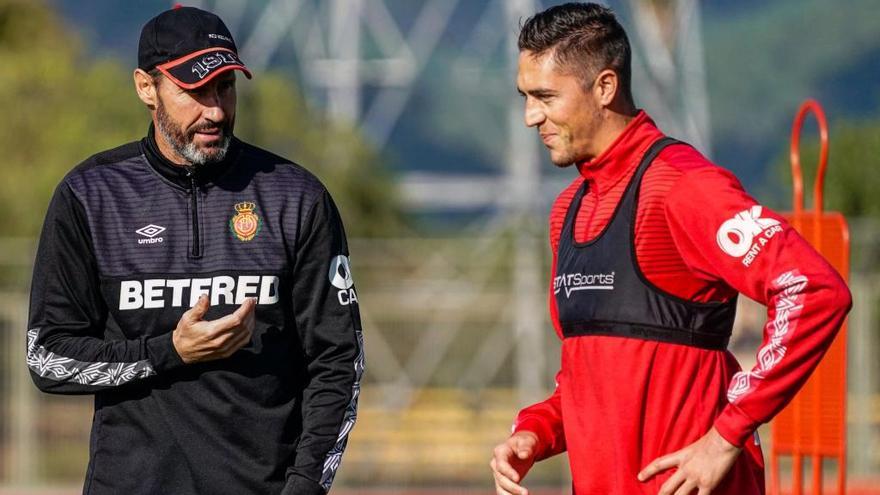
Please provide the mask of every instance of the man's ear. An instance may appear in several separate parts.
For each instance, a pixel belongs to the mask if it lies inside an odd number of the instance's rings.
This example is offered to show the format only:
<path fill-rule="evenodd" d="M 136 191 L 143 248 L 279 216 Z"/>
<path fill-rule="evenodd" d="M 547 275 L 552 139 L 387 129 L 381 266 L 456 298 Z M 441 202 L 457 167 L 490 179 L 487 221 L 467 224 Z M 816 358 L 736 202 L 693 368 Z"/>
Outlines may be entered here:
<path fill-rule="evenodd" d="M 136 91 L 139 98 L 150 110 L 154 110 L 156 108 L 158 101 L 158 81 L 156 80 L 143 70 L 139 68 L 134 70 L 133 77 Z"/>
<path fill-rule="evenodd" d="M 619 87 L 619 78 L 616 72 L 610 69 L 605 69 L 600 72 L 596 78 L 593 89 L 593 94 L 599 104 L 604 107 L 610 106 L 616 97 Z"/>

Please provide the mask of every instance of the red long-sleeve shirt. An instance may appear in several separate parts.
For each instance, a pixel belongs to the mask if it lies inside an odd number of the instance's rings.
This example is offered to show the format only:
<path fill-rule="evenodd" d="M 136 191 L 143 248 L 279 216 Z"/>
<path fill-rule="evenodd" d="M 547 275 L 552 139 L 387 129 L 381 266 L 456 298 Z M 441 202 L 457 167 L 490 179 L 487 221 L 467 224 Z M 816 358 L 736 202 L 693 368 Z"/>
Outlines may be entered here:
<path fill-rule="evenodd" d="M 729 172 L 714 165 L 690 146 L 670 146 L 660 153 L 646 173 L 640 187 L 634 237 L 636 260 L 646 279 L 659 290 L 692 302 L 726 301 L 739 292 L 767 306 L 768 316 L 756 367 L 744 373 L 729 352 L 621 337 L 583 336 L 562 340 L 562 361 L 555 392 L 549 399 L 521 410 L 513 429 L 533 431 L 539 436 L 539 459 L 568 450 L 576 494 L 655 494 L 671 471 L 642 484 L 635 477 L 649 461 L 692 444 L 714 426 L 725 439 L 745 449 L 726 479 L 712 494 L 763 494 L 763 462 L 757 441 L 747 441 L 761 423 L 767 422 L 784 407 L 808 377 L 832 341 L 851 304 L 849 291 L 837 272 L 776 213 L 759 205 Z M 576 217 L 574 232 L 578 243 L 596 238 L 611 219 L 625 189 L 647 148 L 664 135 L 642 111 L 606 151 L 591 161 L 579 165 L 580 176 L 556 198 L 550 217 L 550 241 L 554 256 L 553 281 L 558 242 L 568 207 L 584 179 L 591 182 Z M 562 338 L 551 281 L 549 310 L 558 335 Z"/>

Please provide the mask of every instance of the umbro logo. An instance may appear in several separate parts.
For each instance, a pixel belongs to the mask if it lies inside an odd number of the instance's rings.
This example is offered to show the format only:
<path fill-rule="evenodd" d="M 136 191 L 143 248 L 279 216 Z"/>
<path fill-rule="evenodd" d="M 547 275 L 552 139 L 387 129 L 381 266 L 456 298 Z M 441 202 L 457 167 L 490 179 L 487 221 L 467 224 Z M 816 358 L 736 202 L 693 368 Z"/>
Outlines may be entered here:
<path fill-rule="evenodd" d="M 139 244 L 150 244 L 163 242 L 163 237 L 156 237 L 167 229 L 166 228 L 158 225 L 150 224 L 135 231 L 138 235 L 145 237 L 137 240 Z"/>

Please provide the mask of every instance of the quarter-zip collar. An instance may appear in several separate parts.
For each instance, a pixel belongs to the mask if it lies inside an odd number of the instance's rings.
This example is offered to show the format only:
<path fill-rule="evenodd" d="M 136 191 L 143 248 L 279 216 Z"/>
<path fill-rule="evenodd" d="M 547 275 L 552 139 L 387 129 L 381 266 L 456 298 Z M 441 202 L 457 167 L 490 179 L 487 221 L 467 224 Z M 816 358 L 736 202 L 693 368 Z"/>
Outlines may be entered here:
<path fill-rule="evenodd" d="M 140 141 L 141 148 L 149 163 L 162 177 L 184 189 L 191 189 L 195 183 L 200 186 L 209 185 L 225 174 L 237 160 L 241 150 L 240 142 L 236 137 L 232 138 L 225 159 L 218 163 L 197 167 L 185 166 L 176 164 L 167 159 L 161 152 L 155 139 L 155 128 L 151 122 L 147 136 Z"/>
<path fill-rule="evenodd" d="M 601 154 L 589 161 L 578 163 L 577 167 L 581 175 L 590 182 L 593 192 L 603 195 L 620 181 L 630 176 L 640 161 L 645 152 L 652 143 L 664 136 L 645 111 L 641 110 L 628 124 L 617 138 Z"/>

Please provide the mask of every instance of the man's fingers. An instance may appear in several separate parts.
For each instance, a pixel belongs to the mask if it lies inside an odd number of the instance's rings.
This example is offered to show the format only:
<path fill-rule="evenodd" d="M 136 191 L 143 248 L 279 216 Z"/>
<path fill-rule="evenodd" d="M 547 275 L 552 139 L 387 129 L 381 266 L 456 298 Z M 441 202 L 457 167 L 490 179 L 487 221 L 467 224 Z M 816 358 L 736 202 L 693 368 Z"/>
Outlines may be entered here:
<path fill-rule="evenodd" d="M 236 335 L 227 345 L 227 351 L 230 355 L 250 342 L 252 337 L 252 332 L 249 330 Z"/>
<path fill-rule="evenodd" d="M 190 322 L 194 323 L 202 320 L 210 306 L 208 295 L 202 294 L 198 299 L 195 305 L 186 312 L 185 315 Z"/>
<path fill-rule="evenodd" d="M 239 317 L 243 319 L 250 316 L 254 313 L 254 307 L 255 309 L 257 298 L 247 298 L 233 314 L 238 314 Z"/>
<path fill-rule="evenodd" d="M 678 452 L 677 452 L 655 459 L 638 474 L 638 481 L 646 481 L 658 473 L 679 465 Z"/>
<path fill-rule="evenodd" d="M 247 298 L 234 312 L 213 321 L 216 328 L 231 328 L 241 326 L 247 319 L 254 310 L 256 299 L 254 298 Z"/>
<path fill-rule="evenodd" d="M 257 303 L 257 299 L 254 299 L 254 305 L 252 310 L 248 312 L 245 318 L 245 326 L 251 330 L 254 328 L 256 320 L 255 312 L 255 308 Z"/>
<path fill-rule="evenodd" d="M 510 479 L 515 482 L 519 482 L 520 478 L 519 474 L 511 465 L 507 460 L 503 459 L 499 459 L 496 463 L 495 470 L 500 474 L 505 477 Z"/>
<path fill-rule="evenodd" d="M 680 470 L 678 470 L 662 485 L 658 495 L 673 495 L 678 493 L 677 490 L 684 481 L 685 483 L 687 476 Z"/>
<path fill-rule="evenodd" d="M 497 472 L 493 472 L 493 475 L 495 482 L 496 495 L 519 495 L 515 492 L 511 493 L 511 492 L 503 488 L 500 483 L 499 479 L 500 475 Z"/>
<path fill-rule="evenodd" d="M 499 469 L 501 465 L 508 465 L 505 461 L 498 459 L 504 457 L 504 453 L 500 452 L 501 446 L 500 446 L 495 449 L 495 456 L 491 459 L 489 463 L 493 473 L 493 477 L 495 481 L 496 493 L 499 495 L 520 495 L 521 491 L 517 490 L 521 487 L 511 480 Z M 516 474 L 514 469 L 512 474 Z"/>
<path fill-rule="evenodd" d="M 535 435 L 521 435 L 516 438 L 514 447 L 517 457 L 522 460 L 528 459 L 534 455 L 534 452 L 537 441 Z"/>
<path fill-rule="evenodd" d="M 511 479 L 500 472 L 496 472 L 495 476 L 496 484 L 496 488 L 499 488 L 508 492 L 512 495 L 528 495 L 528 490 L 518 484 Z"/>
<path fill-rule="evenodd" d="M 508 493 L 512 495 L 527 495 L 529 491 L 520 485 L 524 476 L 530 465 L 527 460 L 533 457 L 537 439 L 536 434 L 519 432 L 511 436 L 504 442 L 495 447 L 490 465 L 492 468 L 496 483 L 496 490 L 500 493 Z M 512 464 L 517 464 L 524 473 L 520 473 Z"/>
<path fill-rule="evenodd" d="M 510 463 L 510 460 L 516 456 L 509 440 L 497 446 L 494 450 L 494 458 L 493 470 L 498 473 L 516 482 L 519 482 L 521 478 L 518 472 L 514 469 Z"/>
<path fill-rule="evenodd" d="M 492 464 L 493 473 L 492 471 L 496 491 L 496 495 L 514 495 L 509 492 L 501 487 L 499 480 L 499 473 L 495 469 L 494 463 Z M 494 457 L 492 461 L 494 462 Z"/>
<path fill-rule="evenodd" d="M 681 485 L 674 493 L 674 495 L 691 495 L 697 487 L 697 483 L 694 481 L 686 479 Z"/>

